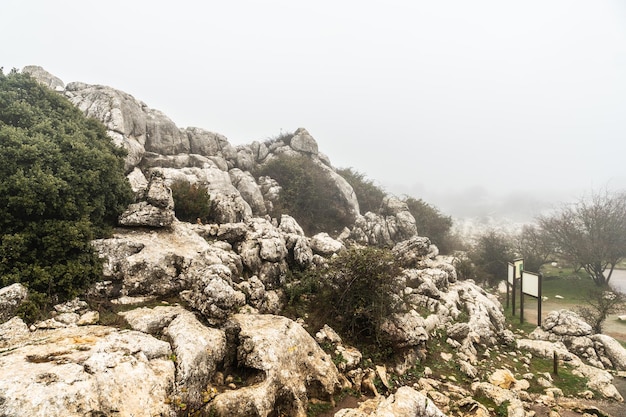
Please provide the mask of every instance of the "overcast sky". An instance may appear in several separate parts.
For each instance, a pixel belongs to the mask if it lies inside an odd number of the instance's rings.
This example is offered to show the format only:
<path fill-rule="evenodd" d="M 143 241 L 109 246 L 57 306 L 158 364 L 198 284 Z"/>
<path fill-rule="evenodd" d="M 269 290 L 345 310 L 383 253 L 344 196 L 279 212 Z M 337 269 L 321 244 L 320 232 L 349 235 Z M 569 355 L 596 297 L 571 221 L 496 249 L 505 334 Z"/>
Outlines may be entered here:
<path fill-rule="evenodd" d="M 626 2 L 619 0 L 460 1 L 274 0 L 166 1 L 2 0 L 0 64 L 6 70 L 38 64 L 63 80 L 108 85 L 127 92 L 169 116 L 179 127 L 196 126 L 223 134 L 235 145 L 268 138 L 303 126 L 308 129 L 335 167 L 352 167 L 395 193 L 408 193 L 439 206 L 445 213 L 460 214 L 462 206 L 533 206 L 532 200 L 570 200 L 599 188 L 626 190 Z"/>

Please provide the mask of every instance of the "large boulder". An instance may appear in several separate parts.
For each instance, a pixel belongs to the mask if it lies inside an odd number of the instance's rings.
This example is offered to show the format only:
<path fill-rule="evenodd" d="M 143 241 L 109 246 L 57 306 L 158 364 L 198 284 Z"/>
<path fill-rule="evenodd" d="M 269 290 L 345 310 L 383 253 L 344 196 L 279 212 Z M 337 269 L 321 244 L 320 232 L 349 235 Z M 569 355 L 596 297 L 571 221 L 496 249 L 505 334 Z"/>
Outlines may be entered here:
<path fill-rule="evenodd" d="M 416 222 L 409 210 L 407 204 L 395 197 L 385 197 L 379 213 L 368 212 L 361 216 L 357 216 L 354 226 L 351 232 L 351 238 L 360 243 L 377 246 L 393 246 L 397 243 L 411 239 L 417 236 Z"/>
<path fill-rule="evenodd" d="M 218 365 L 223 363 L 226 352 L 226 336 L 222 330 L 206 327 L 196 318 L 194 314 L 178 306 L 161 306 L 153 308 L 140 308 L 121 313 L 133 329 L 154 334 L 162 334 L 171 344 L 176 366 L 176 378 L 175 393 L 184 404 L 193 404 L 194 408 L 199 408 L 202 399 L 216 372 Z"/>
<path fill-rule="evenodd" d="M 137 331 L 119 330 L 98 326 L 88 326 L 46 331 L 38 331 L 0 355 L 0 415 L 19 417 L 43 416 L 56 417 L 77 417 L 101 415 L 168 416 L 174 411 L 166 400 L 170 395 L 175 376 L 175 367 L 170 358 L 172 352 L 168 343 Z"/>
<path fill-rule="evenodd" d="M 338 387 L 338 372 L 329 355 L 323 352 L 311 336 L 298 324 L 284 317 L 269 315 L 252 315 L 236 314 L 230 319 L 229 326 L 233 335 L 232 349 L 236 349 L 235 363 L 231 364 L 235 368 L 258 374 L 254 384 L 218 394 L 207 406 L 207 410 L 211 410 L 218 416 L 266 416 L 271 414 L 306 416 L 306 406 L 309 400 L 314 399 L 329 400 Z"/>
<path fill-rule="evenodd" d="M 0 288 L 0 324 L 8 320 L 15 315 L 16 312 L 20 305 L 25 301 L 28 296 L 28 291 L 26 287 L 19 283 L 15 283 L 6 287 Z"/>
<path fill-rule="evenodd" d="M 436 407 L 432 401 L 422 393 L 406 386 L 400 388 L 393 394 L 386 398 L 380 397 L 364 401 L 357 409 L 343 409 L 335 413 L 335 417 L 386 417 L 390 416 L 397 417 L 447 417 L 444 413 Z"/>

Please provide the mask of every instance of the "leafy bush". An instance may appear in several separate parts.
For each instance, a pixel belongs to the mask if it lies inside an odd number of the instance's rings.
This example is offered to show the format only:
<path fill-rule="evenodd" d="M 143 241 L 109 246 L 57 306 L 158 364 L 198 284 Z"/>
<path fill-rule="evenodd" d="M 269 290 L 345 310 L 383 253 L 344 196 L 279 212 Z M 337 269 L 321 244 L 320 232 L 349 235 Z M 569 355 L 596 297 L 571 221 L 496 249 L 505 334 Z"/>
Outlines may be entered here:
<path fill-rule="evenodd" d="M 476 268 L 475 272 L 477 281 L 481 282 L 485 282 L 490 285 L 495 285 L 501 280 L 507 279 L 507 265 L 514 257 L 511 240 L 508 236 L 495 230 L 489 230 L 481 235 L 474 246 L 469 253 L 469 256 Z"/>
<path fill-rule="evenodd" d="M 276 180 L 282 188 L 279 200 L 274 206 L 272 217 L 278 217 L 282 214 L 288 214 L 295 218 L 307 234 L 313 234 L 323 231 L 331 233 L 340 231 L 345 227 L 350 226 L 352 222 L 349 210 L 334 182 L 325 171 L 307 156 L 290 156 L 282 155 L 272 160 L 260 169 L 258 173 L 259 176 L 268 176 Z"/>
<path fill-rule="evenodd" d="M 193 184 L 184 180 L 178 180 L 171 184 L 172 195 L 174 202 L 175 214 L 178 219 L 182 221 L 193 222 L 199 221 L 206 222 L 210 214 L 211 209 L 210 204 L 210 198 L 206 188 L 198 184 Z"/>
<path fill-rule="evenodd" d="M 367 247 L 365 248 L 353 248 L 342 253 L 331 261 L 328 268 L 323 274 L 324 278 L 320 282 L 321 287 L 316 302 L 317 307 L 325 314 L 327 320 L 344 336 L 358 344 L 371 343 L 383 348 L 390 344 L 382 330 L 383 323 L 392 314 L 401 311 L 403 302 L 396 294 L 400 292 L 400 285 L 395 279 L 400 271 L 390 250 Z"/>
<path fill-rule="evenodd" d="M 366 178 L 364 174 L 358 172 L 351 168 L 337 169 L 337 173 L 343 177 L 352 187 L 357 197 L 361 213 L 362 214 L 369 212 L 377 213 L 380 208 L 386 193 L 382 188 L 374 184 L 372 180 Z"/>
<path fill-rule="evenodd" d="M 65 98 L 44 87 L 28 76 L 14 71 L 7 75 L 0 73 L 0 287 L 19 281 L 29 287 L 32 302 L 25 310 L 24 316 L 33 319 L 42 305 L 75 296 L 78 292 L 101 275 L 101 262 L 90 246 L 92 238 L 104 236 L 117 219 L 120 213 L 132 201 L 132 192 L 123 172 L 123 150 L 114 146 L 107 135 L 103 125 L 92 119 L 88 119 Z"/>

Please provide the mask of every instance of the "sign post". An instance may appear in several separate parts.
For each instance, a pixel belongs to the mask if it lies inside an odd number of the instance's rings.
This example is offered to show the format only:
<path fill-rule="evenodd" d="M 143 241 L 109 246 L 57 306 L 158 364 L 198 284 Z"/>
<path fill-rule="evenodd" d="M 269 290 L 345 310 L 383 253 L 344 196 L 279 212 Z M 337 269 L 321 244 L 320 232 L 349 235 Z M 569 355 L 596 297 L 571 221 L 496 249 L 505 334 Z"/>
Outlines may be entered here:
<path fill-rule="evenodd" d="M 542 276 L 540 274 L 529 272 L 524 271 L 522 278 L 522 286 L 521 293 L 522 301 L 521 308 L 523 312 L 523 298 L 524 294 L 537 298 L 538 302 L 538 314 L 537 325 L 540 326 L 541 324 L 541 305 L 542 301 L 541 296 Z"/>
<path fill-rule="evenodd" d="M 512 315 L 515 316 L 516 304 L 517 282 L 519 278 L 520 280 L 522 276 L 523 266 L 523 258 L 518 259 L 514 260 L 512 272 L 513 272 L 512 285 Z"/>
<path fill-rule="evenodd" d="M 511 288 L 513 287 L 515 278 L 514 277 L 515 272 L 515 268 L 513 264 L 509 262 L 507 265 L 508 266 L 507 285 L 507 291 L 506 306 L 507 310 L 509 307 L 509 303 Z"/>

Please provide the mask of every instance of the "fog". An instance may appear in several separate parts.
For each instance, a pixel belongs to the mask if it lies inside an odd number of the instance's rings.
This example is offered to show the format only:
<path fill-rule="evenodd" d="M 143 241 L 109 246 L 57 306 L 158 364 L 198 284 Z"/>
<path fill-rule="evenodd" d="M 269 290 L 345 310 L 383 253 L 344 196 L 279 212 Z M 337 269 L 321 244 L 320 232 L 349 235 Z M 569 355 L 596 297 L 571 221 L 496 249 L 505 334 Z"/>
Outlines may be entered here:
<path fill-rule="evenodd" d="M 598 188 L 626 189 L 626 21 L 626 3 L 619 1 L 581 1 L 569 0 L 513 2 L 491 1 L 262 1 L 109 1 L 105 2 L 24 0 L 3 0 L 1 65 L 6 70 L 39 64 L 65 82 L 78 81 L 108 85 L 127 92 L 169 116 L 179 127 L 196 126 L 224 134 L 234 145 L 264 139 L 305 126 L 335 167 L 353 167 L 391 192 L 423 198 L 452 216 L 531 216 L 559 202 L 571 200 Z"/>

